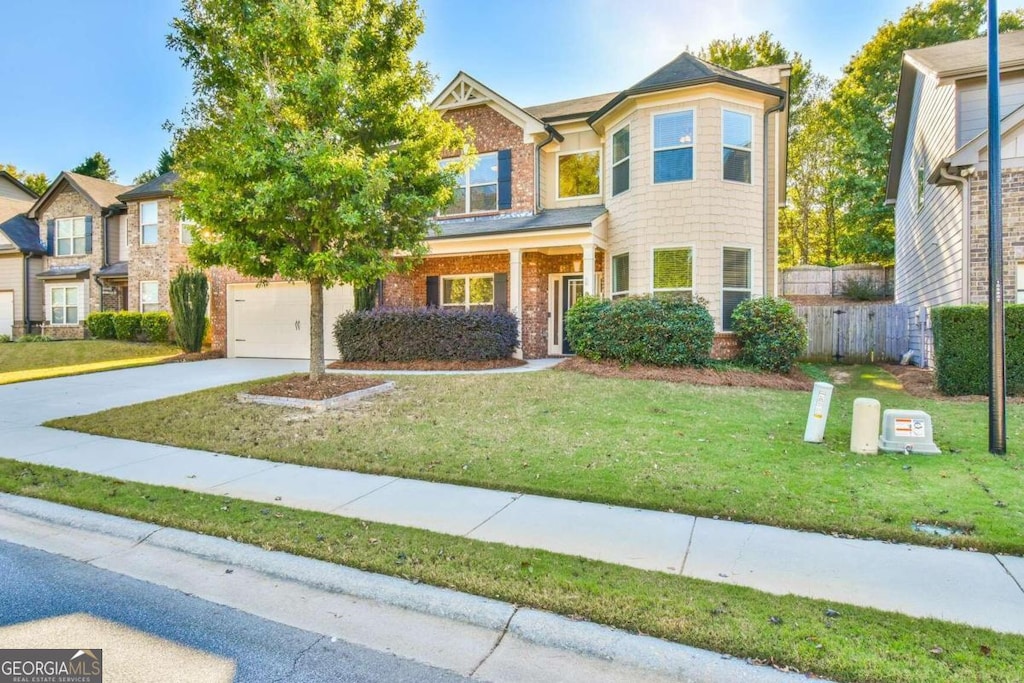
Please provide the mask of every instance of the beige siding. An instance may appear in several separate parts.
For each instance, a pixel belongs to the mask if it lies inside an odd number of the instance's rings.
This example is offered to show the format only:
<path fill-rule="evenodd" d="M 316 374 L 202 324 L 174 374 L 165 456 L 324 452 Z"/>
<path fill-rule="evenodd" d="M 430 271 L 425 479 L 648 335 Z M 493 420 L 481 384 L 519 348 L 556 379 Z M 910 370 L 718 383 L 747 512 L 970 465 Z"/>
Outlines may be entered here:
<path fill-rule="evenodd" d="M 24 256 L 19 252 L 0 255 L 0 291 L 14 291 L 14 322 L 23 321 L 24 309 L 23 302 L 24 280 Z"/>
<path fill-rule="evenodd" d="M 583 206 L 598 205 L 603 202 L 603 195 L 583 198 L 558 198 L 558 156 L 568 153 L 596 150 L 601 153 L 601 169 L 606 166 L 600 138 L 597 134 L 588 128 L 584 131 L 564 133 L 564 141 L 557 145 L 549 145 L 542 150 L 541 161 L 541 188 L 542 208 L 567 208 Z"/>
<path fill-rule="evenodd" d="M 0 198 L 5 198 L 26 201 L 34 201 L 35 198 L 31 195 L 26 193 L 20 188 L 5 178 L 0 178 Z"/>
<path fill-rule="evenodd" d="M 127 231 L 127 214 L 120 214 L 122 215 L 113 216 L 108 219 L 108 258 L 110 263 L 114 263 L 128 260 Z"/>
<path fill-rule="evenodd" d="M 34 322 L 42 322 L 45 318 L 43 299 L 44 282 L 36 277 L 44 270 L 44 259 L 41 257 L 35 257 L 29 260 L 29 308 L 30 320 Z"/>
<path fill-rule="evenodd" d="M 987 88 L 985 79 L 971 79 L 957 84 L 957 100 L 956 105 L 958 126 L 957 147 L 961 146 L 983 132 L 987 129 Z M 1024 74 L 1005 75 L 1001 80 L 1000 97 L 1000 118 L 1004 117 L 1024 104 Z"/>
<path fill-rule="evenodd" d="M 641 294 L 651 292 L 653 249 L 666 247 L 693 247 L 694 295 L 707 300 L 717 328 L 721 329 L 723 247 L 747 248 L 751 250 L 751 276 L 752 296 L 757 297 L 763 294 L 763 190 L 762 141 L 763 105 L 758 99 L 738 100 L 733 97 L 703 97 L 632 110 L 608 127 L 605 136 L 605 157 L 610 158 L 612 134 L 628 121 L 630 128 L 630 190 L 606 200 L 610 212 L 609 256 L 630 252 L 630 294 Z M 690 108 L 695 112 L 694 177 L 693 181 L 653 184 L 652 143 L 652 116 Z M 751 184 L 745 184 L 722 180 L 722 109 L 751 114 L 753 138 Z M 611 176 L 609 163 L 604 165 L 604 186 L 610 190 Z"/>
<path fill-rule="evenodd" d="M 956 104 L 953 84 L 941 86 L 934 80 L 919 74 L 916 85 L 895 211 L 896 239 L 895 295 L 898 302 L 912 305 L 917 313 L 911 321 L 910 348 L 918 352 L 915 362 L 930 362 L 930 318 L 928 310 L 932 306 L 962 303 L 963 209 L 961 190 L 955 186 L 937 186 L 926 183 L 922 207 L 918 209 L 917 174 L 921 165 L 929 175 L 942 159 L 954 151 L 956 143 Z"/>

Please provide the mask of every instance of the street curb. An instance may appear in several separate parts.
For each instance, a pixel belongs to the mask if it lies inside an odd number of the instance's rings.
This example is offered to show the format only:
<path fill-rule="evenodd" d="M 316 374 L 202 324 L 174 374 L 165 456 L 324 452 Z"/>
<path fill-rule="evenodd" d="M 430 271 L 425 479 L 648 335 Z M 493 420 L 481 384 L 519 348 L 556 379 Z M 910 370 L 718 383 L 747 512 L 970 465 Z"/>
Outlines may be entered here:
<path fill-rule="evenodd" d="M 143 544 L 180 552 L 210 561 L 236 565 L 267 575 L 324 590 L 344 594 L 509 634 L 531 643 L 687 680 L 719 680 L 782 683 L 805 677 L 751 664 L 733 657 L 585 621 L 576 621 L 556 614 L 529 608 L 520 609 L 509 603 L 303 557 L 263 549 L 232 540 L 161 526 L 31 498 L 0 493 L 0 510 L 60 526 L 108 535 Z"/>

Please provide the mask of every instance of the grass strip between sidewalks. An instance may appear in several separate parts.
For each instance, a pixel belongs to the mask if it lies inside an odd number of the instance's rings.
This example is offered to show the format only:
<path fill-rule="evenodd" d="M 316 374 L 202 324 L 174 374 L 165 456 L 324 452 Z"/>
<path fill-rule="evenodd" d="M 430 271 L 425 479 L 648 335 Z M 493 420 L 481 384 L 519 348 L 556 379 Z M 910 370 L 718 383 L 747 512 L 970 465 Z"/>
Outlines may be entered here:
<path fill-rule="evenodd" d="M 124 482 L 100 476 L 0 459 L 0 491 L 211 535 L 382 574 L 391 575 L 583 619 L 741 657 L 788 667 L 842 681 L 1019 681 L 1024 652 L 1024 637 L 869 609 L 792 596 L 777 596 L 750 589 L 620 566 L 538 550 L 517 548 L 437 533 L 156 486 Z M 840 616 L 827 616 L 825 610 L 836 610 Z"/>

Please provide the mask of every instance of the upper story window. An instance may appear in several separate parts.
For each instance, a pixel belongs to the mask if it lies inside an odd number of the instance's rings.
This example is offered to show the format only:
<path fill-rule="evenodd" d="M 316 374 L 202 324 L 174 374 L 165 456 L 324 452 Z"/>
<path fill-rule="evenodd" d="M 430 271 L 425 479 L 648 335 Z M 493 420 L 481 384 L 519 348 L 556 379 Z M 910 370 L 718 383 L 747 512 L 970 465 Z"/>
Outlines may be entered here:
<path fill-rule="evenodd" d="M 193 231 L 196 225 L 195 221 L 189 219 L 183 210 L 180 212 L 179 223 L 179 240 L 182 245 L 191 245 L 193 242 Z"/>
<path fill-rule="evenodd" d="M 158 241 L 158 202 L 144 202 L 140 204 L 140 243 L 144 245 L 155 245 Z"/>
<path fill-rule="evenodd" d="M 694 110 L 686 110 L 654 116 L 654 179 L 655 183 L 693 180 Z"/>
<path fill-rule="evenodd" d="M 919 212 L 923 208 L 924 204 L 925 184 L 926 184 L 925 167 L 920 164 L 916 170 L 916 208 Z"/>
<path fill-rule="evenodd" d="M 598 196 L 600 192 L 600 151 L 595 150 L 590 151 L 560 154 L 558 158 L 557 170 L 558 174 L 558 195 L 559 199 Z"/>
<path fill-rule="evenodd" d="M 752 145 L 752 119 L 750 115 L 738 112 L 723 110 L 722 125 L 723 165 L 723 180 L 747 183 L 751 183 Z"/>
<path fill-rule="evenodd" d="M 448 308 L 462 308 L 466 310 L 492 310 L 494 303 L 494 277 L 491 273 L 482 275 L 456 276 L 447 276 L 442 278 L 442 287 L 441 306 Z"/>
<path fill-rule="evenodd" d="M 629 189 L 630 185 L 630 129 L 628 125 L 615 133 L 612 138 L 612 194 L 617 195 Z"/>
<path fill-rule="evenodd" d="M 692 249 L 688 247 L 682 248 L 672 248 L 654 249 L 653 254 L 653 273 L 652 292 L 657 293 L 676 293 L 688 299 L 692 298 L 693 284 L 693 270 Z"/>
<path fill-rule="evenodd" d="M 56 219 L 56 249 L 54 253 L 58 256 L 83 255 L 87 253 L 86 236 L 86 222 L 84 217 Z"/>
<path fill-rule="evenodd" d="M 492 212 L 498 210 L 498 152 L 477 155 L 476 164 L 471 168 L 467 168 L 458 179 L 458 185 L 448 206 L 442 210 L 442 215 L 457 215 L 478 212 Z M 442 168 L 456 162 L 456 158 L 441 161 Z"/>

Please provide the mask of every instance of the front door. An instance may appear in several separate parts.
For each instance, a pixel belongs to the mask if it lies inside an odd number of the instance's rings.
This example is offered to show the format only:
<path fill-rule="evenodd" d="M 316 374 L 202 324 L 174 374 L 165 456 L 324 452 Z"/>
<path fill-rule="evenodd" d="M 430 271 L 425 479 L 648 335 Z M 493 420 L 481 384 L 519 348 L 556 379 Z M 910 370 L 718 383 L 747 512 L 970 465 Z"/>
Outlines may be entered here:
<path fill-rule="evenodd" d="M 572 354 L 573 350 L 565 334 L 565 312 L 574 305 L 579 297 L 583 296 L 583 275 L 562 276 L 562 312 L 561 318 L 562 354 Z"/>

